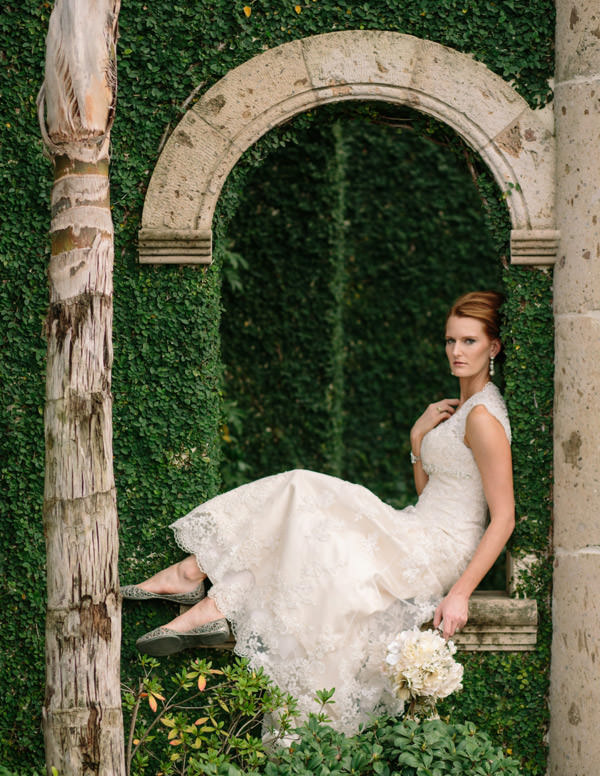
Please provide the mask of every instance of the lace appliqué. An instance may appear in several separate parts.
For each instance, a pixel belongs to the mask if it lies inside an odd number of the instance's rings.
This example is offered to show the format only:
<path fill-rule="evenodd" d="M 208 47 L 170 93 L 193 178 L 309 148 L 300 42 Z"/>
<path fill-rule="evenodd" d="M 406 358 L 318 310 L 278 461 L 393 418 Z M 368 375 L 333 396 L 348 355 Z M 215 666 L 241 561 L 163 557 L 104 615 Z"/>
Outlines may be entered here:
<path fill-rule="evenodd" d="M 457 479 L 469 479 L 480 476 L 471 451 L 464 443 L 466 421 L 470 411 L 476 406 L 483 405 L 501 423 L 510 443 L 511 434 L 507 411 L 503 398 L 494 384 L 489 382 L 482 390 L 469 398 L 451 417 L 434 428 L 424 437 L 421 448 L 423 470 L 429 475 L 436 474 L 444 474 Z"/>

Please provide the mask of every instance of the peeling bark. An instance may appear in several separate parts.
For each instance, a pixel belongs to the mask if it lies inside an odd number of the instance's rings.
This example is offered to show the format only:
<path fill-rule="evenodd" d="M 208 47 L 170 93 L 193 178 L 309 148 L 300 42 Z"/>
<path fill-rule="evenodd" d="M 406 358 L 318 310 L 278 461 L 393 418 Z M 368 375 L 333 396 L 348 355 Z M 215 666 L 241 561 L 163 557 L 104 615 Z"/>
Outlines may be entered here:
<path fill-rule="evenodd" d="M 125 773 L 123 731 L 120 698 L 120 601 L 118 589 L 118 524 L 112 460 L 112 302 L 113 228 L 110 210 L 108 171 L 108 148 L 116 97 L 116 46 L 119 0 L 57 0 L 51 15 L 48 34 L 45 78 L 38 100 L 41 131 L 56 173 L 51 202 L 51 256 L 49 268 L 49 308 L 45 326 L 48 342 L 45 417 L 46 460 L 44 518 L 47 553 L 46 688 L 43 717 L 47 772 L 54 768 L 63 776 L 120 776 Z"/>

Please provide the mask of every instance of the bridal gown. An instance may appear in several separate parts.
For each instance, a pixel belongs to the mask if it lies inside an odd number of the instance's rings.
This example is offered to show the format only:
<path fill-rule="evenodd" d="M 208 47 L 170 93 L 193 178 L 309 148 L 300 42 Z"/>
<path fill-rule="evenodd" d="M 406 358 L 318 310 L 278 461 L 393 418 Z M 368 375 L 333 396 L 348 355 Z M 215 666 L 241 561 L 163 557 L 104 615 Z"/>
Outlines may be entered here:
<path fill-rule="evenodd" d="M 481 478 L 472 454 L 463 441 L 467 416 L 475 405 L 484 405 L 501 423 L 510 441 L 510 428 L 505 404 L 497 388 L 491 383 L 469 399 L 450 417 L 428 433 L 422 441 L 421 460 L 429 479 L 416 505 L 397 511 L 362 486 L 308 470 L 288 471 L 247 484 L 203 503 L 171 526 L 180 547 L 193 555 L 213 584 L 209 594 L 232 625 L 238 654 L 249 657 L 252 667 L 262 666 L 278 686 L 297 697 L 302 712 L 316 711 L 315 690 L 335 688 L 334 705 L 326 708 L 335 728 L 351 735 L 374 712 L 400 713 L 403 704 L 395 699 L 382 668 L 387 645 L 399 631 L 419 626 L 430 619 L 438 603 L 465 569 L 486 527 L 487 509 Z"/>

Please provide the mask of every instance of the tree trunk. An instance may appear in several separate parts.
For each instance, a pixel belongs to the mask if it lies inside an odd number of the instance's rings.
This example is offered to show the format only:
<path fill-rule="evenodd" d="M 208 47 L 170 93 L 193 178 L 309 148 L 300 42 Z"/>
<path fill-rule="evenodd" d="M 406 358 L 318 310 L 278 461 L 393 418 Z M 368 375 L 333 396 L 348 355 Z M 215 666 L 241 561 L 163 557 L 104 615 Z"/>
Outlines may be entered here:
<path fill-rule="evenodd" d="M 44 520 L 47 547 L 46 692 L 43 714 L 47 772 L 55 768 L 61 776 L 87 775 L 120 776 L 125 773 L 120 690 L 120 600 L 118 590 L 118 527 L 112 459 L 112 419 L 111 414 L 113 225 L 110 210 L 108 172 L 109 137 L 116 97 L 116 42 L 120 0 L 57 0 L 51 14 L 47 42 L 45 78 L 38 101 L 41 131 L 55 170 L 51 207 L 50 305 L 46 324 L 48 343 L 45 418 L 46 454 Z"/>

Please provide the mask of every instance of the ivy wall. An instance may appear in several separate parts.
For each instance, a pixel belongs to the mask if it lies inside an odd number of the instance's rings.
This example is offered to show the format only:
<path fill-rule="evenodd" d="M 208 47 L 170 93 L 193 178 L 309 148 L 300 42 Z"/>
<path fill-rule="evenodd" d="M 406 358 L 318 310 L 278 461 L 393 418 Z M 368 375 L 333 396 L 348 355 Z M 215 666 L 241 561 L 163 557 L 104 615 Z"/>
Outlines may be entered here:
<path fill-rule="evenodd" d="M 547 552 L 550 490 L 552 333 L 549 274 L 502 266 L 508 232 L 505 204 L 479 162 L 445 130 L 412 114 L 387 116 L 385 108 L 316 110 L 273 132 L 246 153 L 229 178 L 215 218 L 216 262 L 211 268 L 141 267 L 136 262 L 136 239 L 147 182 L 166 136 L 176 125 L 193 90 L 203 91 L 235 66 L 267 48 L 297 38 L 338 29 L 390 29 L 427 38 L 472 54 L 514 85 L 533 107 L 550 98 L 547 80 L 552 72 L 553 3 L 549 0 L 485 4 L 472 0 L 374 0 L 360 4 L 314 0 L 298 5 L 277 0 L 254 0 L 249 16 L 232 0 L 144 3 L 135 0 L 122 4 L 117 121 L 113 133 L 112 196 L 116 238 L 115 279 L 114 452 L 121 526 L 123 582 L 135 581 L 178 557 L 165 524 L 222 487 L 289 465 L 314 466 L 364 482 L 397 504 L 411 496 L 406 466 L 406 425 L 430 395 L 453 390 L 437 352 L 440 321 L 449 298 L 474 284 L 501 286 L 508 292 L 505 383 L 512 418 L 519 522 L 513 543 L 516 551 Z M 40 768 L 44 758 L 39 715 L 43 697 L 44 543 L 42 527 L 44 370 L 48 207 L 51 173 L 43 154 L 35 113 L 50 3 L 24 0 L 3 4 L 0 14 L 1 57 L 0 240 L 0 589 L 3 616 L 0 634 L 0 763 L 27 775 Z M 522 592 L 537 596 L 542 611 L 539 648 L 532 654 L 469 656 L 465 691 L 446 705 L 454 720 L 470 717 L 522 758 L 524 773 L 544 773 L 545 696 L 548 664 L 548 563 L 534 568 Z M 133 675 L 135 637 L 168 618 L 167 611 L 136 606 L 124 610 L 123 675 Z M 223 359 L 219 341 L 219 318 L 223 307 Z"/>
<path fill-rule="evenodd" d="M 225 484 L 229 486 L 285 468 L 315 468 L 368 486 L 389 502 L 401 507 L 414 498 L 408 436 L 411 425 L 427 403 L 457 391 L 440 348 L 447 308 L 465 289 L 502 287 L 502 262 L 486 221 L 486 207 L 471 175 L 479 161 L 447 128 L 408 110 L 382 104 L 342 103 L 301 117 L 293 144 L 274 151 L 246 184 L 238 211 L 229 228 L 223 292 L 222 348 L 226 369 L 226 407 L 232 420 L 225 435 Z M 505 249 L 506 222 L 499 247 Z M 295 223 L 305 223 L 305 230 L 293 229 Z"/>

